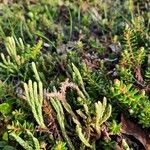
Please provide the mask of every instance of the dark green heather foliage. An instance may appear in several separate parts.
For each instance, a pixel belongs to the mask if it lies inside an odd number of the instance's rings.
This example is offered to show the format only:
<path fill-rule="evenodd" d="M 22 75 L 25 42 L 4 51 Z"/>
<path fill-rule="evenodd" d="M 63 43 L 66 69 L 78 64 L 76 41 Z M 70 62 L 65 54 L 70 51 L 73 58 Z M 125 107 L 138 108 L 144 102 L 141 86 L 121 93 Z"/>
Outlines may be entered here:
<path fill-rule="evenodd" d="M 139 119 L 139 123 L 143 125 L 143 127 L 149 127 L 150 121 L 150 114 L 149 110 L 150 106 L 150 102 L 147 96 L 146 96 L 144 91 L 140 91 L 132 87 L 132 84 L 127 84 L 127 85 L 120 81 L 116 79 L 113 87 L 112 88 L 112 94 L 113 98 L 116 98 L 119 102 L 121 104 L 125 107 L 124 108 L 128 110 L 130 114 Z"/>
<path fill-rule="evenodd" d="M 136 149 L 134 145 L 141 145 L 135 140 L 122 134 L 122 123 L 121 116 L 126 116 L 126 119 L 131 120 L 149 134 L 150 122 L 150 19 L 150 12 L 149 14 L 150 2 L 146 0 L 76 0 L 2 0 L 0 3 L 0 149 L 5 150 L 42 150 L 74 150 L 78 149 L 83 150 L 97 150 L 102 149 L 106 150 L 127 149 Z"/>

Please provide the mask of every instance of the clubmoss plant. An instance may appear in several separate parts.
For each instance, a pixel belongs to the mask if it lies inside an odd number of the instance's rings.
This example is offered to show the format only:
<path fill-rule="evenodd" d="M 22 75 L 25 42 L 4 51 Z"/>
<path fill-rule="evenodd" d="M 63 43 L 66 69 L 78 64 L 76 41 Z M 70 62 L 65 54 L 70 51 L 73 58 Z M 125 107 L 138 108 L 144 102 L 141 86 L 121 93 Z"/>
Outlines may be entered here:
<path fill-rule="evenodd" d="M 46 126 L 45 126 L 43 117 L 42 113 L 43 99 L 44 99 L 43 96 L 44 96 L 43 93 L 43 86 L 42 82 L 38 82 L 38 85 L 37 82 L 34 82 L 34 83 L 30 80 L 29 79 L 28 84 L 24 83 L 24 86 L 26 98 L 28 103 L 31 108 L 33 115 L 38 124 L 41 128 L 46 128 Z"/>
<path fill-rule="evenodd" d="M 93 130 L 92 129 L 92 128 L 96 131 L 95 136 L 95 140 L 100 138 L 101 136 L 101 127 L 103 124 L 103 123 L 107 121 L 111 114 L 111 105 L 108 105 L 107 107 L 107 103 L 106 98 L 103 99 L 103 103 L 102 103 L 99 101 L 92 106 L 95 107 L 94 112 L 89 108 L 92 107 L 91 104 L 86 103 L 85 98 L 86 98 L 80 89 L 74 84 L 67 81 L 69 80 L 67 80 L 61 84 L 61 86 L 60 91 L 56 92 L 48 93 L 46 94 L 49 99 L 50 97 L 50 101 L 57 112 L 57 114 L 60 116 L 57 118 L 60 125 L 61 126 L 63 125 L 62 131 L 64 136 L 67 141 L 66 141 L 70 148 L 70 140 L 68 140 L 68 135 L 67 137 L 66 132 L 64 126 L 66 124 L 62 123 L 64 122 L 64 120 L 63 116 L 64 112 L 61 116 L 59 112 L 59 111 L 63 112 L 63 107 L 71 116 L 73 121 L 76 125 L 76 131 L 77 135 L 84 145 L 81 146 L 83 150 L 86 147 L 84 146 L 92 148 L 93 147 L 90 142 Z M 74 112 L 70 105 L 66 100 L 66 89 L 68 88 L 72 88 L 76 90 L 79 96 L 78 99 L 78 101 L 83 108 L 81 109 L 76 110 L 77 114 L 77 116 Z M 85 123 L 85 125 L 81 125 L 83 124 L 79 121 L 78 116 L 82 118 Z M 81 77 L 80 81 L 82 79 Z"/>
<path fill-rule="evenodd" d="M 0 149 L 26 149 L 24 150 L 40 149 L 53 150 L 60 149 L 64 150 L 69 149 L 81 149 L 79 150 L 91 149 L 95 150 L 100 149 L 134 149 L 130 137 L 122 136 L 120 115 L 121 113 L 129 119 L 131 119 L 142 128 L 147 131 L 150 126 L 150 104 L 149 100 L 150 96 L 150 60 L 149 56 L 150 38 L 149 34 L 150 24 L 149 1 L 135 0 L 106 0 L 96 0 L 92 1 L 86 0 L 67 1 L 63 0 L 27 0 L 23 1 L 17 0 L 2 0 L 0 3 Z M 140 143 L 134 140 L 136 146 Z"/>

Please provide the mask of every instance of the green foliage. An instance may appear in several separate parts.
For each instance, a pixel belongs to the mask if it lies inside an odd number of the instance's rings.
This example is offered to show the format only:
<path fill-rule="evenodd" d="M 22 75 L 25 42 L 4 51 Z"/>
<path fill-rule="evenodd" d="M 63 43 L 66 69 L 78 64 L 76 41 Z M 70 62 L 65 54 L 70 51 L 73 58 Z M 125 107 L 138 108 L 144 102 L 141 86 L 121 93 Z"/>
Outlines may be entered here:
<path fill-rule="evenodd" d="M 26 141 L 24 140 L 15 133 L 14 132 L 10 133 L 10 137 L 11 136 L 26 150 L 40 150 L 40 145 L 38 139 L 34 137 L 32 133 L 31 132 L 27 130 L 26 132 L 28 136 L 28 137 L 32 139 L 32 146 L 30 142 L 30 145 L 29 142 L 28 144 L 29 140 Z"/>
<path fill-rule="evenodd" d="M 121 124 L 119 124 L 115 121 L 117 120 L 112 120 L 112 121 L 109 126 L 110 132 L 111 135 L 115 135 L 120 133 L 121 129 Z"/>
<path fill-rule="evenodd" d="M 12 114 L 15 120 L 19 120 L 17 121 L 22 122 L 26 119 L 26 115 L 27 116 L 25 112 L 20 108 L 19 110 L 15 109 L 16 110 L 12 111 Z"/>
<path fill-rule="evenodd" d="M 28 86 L 25 82 L 24 85 L 24 87 L 27 101 L 29 105 L 30 106 L 35 119 L 40 127 L 45 128 L 45 126 L 42 114 L 43 97 L 43 87 L 42 82 L 38 82 L 38 85 L 37 82 L 32 83 L 32 82 L 30 79 L 28 82 Z"/>
<path fill-rule="evenodd" d="M 150 19 L 150 14 L 148 8 L 150 2 L 139 0 L 124 0 L 100 1 L 96 0 L 92 1 L 86 0 L 67 1 L 63 0 L 27 0 L 23 1 L 17 0 L 3 0 L 0 4 L 0 106 L 0 149 L 21 149 L 34 149 L 38 150 L 42 149 L 53 150 L 59 149 L 63 150 L 70 149 L 78 149 L 82 150 L 87 149 L 117 149 L 117 145 L 128 150 L 130 145 L 126 137 L 118 142 L 118 134 L 122 135 L 119 115 L 122 113 L 137 122 L 143 127 L 150 128 L 150 106 L 149 97 L 150 93 L 149 86 L 150 78 L 149 53 L 150 37 L 149 39 Z M 112 83 L 115 78 L 115 84 Z M 111 118 L 109 118 L 112 112 Z"/>
<path fill-rule="evenodd" d="M 83 80 L 79 71 L 75 65 L 73 63 L 72 65 L 73 71 L 73 75 L 72 75 L 74 80 L 76 81 L 79 86 L 79 88 L 80 86 L 86 96 L 89 97 L 89 96 L 85 90 L 85 86 L 84 85 Z"/>
<path fill-rule="evenodd" d="M 122 54 L 122 58 L 120 62 L 120 65 L 126 68 L 134 70 L 136 67 L 140 67 L 143 61 L 145 56 L 145 52 L 143 47 L 138 48 L 137 33 L 136 35 L 135 31 L 127 26 L 126 27 L 124 33 L 125 47 L 124 52 Z"/>
<path fill-rule="evenodd" d="M 21 38 L 18 39 L 18 40 L 13 37 L 6 37 L 5 44 L 8 55 L 6 57 L 3 52 L 2 54 L 1 52 L 1 56 L 2 62 L 0 62 L 0 67 L 1 72 L 7 75 L 8 73 L 9 75 L 11 74 L 15 75 L 20 73 L 20 69 L 22 68 L 25 63 L 32 59 L 33 61 L 39 53 L 42 46 L 42 41 L 39 41 L 35 46 L 31 47 L 28 45 L 26 46 L 23 42 Z"/>
<path fill-rule="evenodd" d="M 59 141 L 56 143 L 57 144 L 53 146 L 51 150 L 67 150 L 66 143 L 62 142 L 63 141 Z"/>
<path fill-rule="evenodd" d="M 34 127 L 33 123 L 31 123 L 26 121 L 26 120 L 22 122 L 24 123 L 20 123 L 16 118 L 16 120 L 12 122 L 12 124 L 7 126 L 7 127 L 10 133 L 10 131 L 12 131 L 16 133 L 18 134 L 16 135 L 20 135 L 25 132 L 27 131 L 25 130 L 31 130 L 31 132 L 34 128 Z"/>
<path fill-rule="evenodd" d="M 106 150 L 113 150 L 117 148 L 116 143 L 115 141 L 109 141 L 105 140 L 107 141 L 103 141 L 100 143 L 100 147 L 101 147 Z"/>
<path fill-rule="evenodd" d="M 146 68 L 145 74 L 146 82 L 149 83 L 150 79 L 150 64 L 149 60 L 150 62 L 149 57 L 149 53 L 148 55 L 148 59 L 147 70 Z"/>
<path fill-rule="evenodd" d="M 116 65 L 116 67 L 118 74 L 119 74 L 122 81 L 128 81 L 126 82 L 132 83 L 134 80 L 134 76 L 132 70 L 128 68 L 123 67 L 125 66 Z"/>
<path fill-rule="evenodd" d="M 37 44 L 35 46 L 31 47 L 30 47 L 26 50 L 25 50 L 23 54 L 22 54 L 24 59 L 26 60 L 24 61 L 27 61 L 31 59 L 33 60 L 36 59 L 37 55 L 40 53 L 42 46 L 43 43 L 42 40 L 39 40 Z"/>
<path fill-rule="evenodd" d="M 92 104 L 87 103 L 86 97 L 79 88 L 74 84 L 67 81 L 69 80 L 67 80 L 61 84 L 60 92 L 56 92 L 48 93 L 47 96 L 48 97 L 50 98 L 50 101 L 52 104 L 57 113 L 57 119 L 59 123 L 63 135 L 67 142 L 69 147 L 74 148 L 68 136 L 67 135 L 65 127 L 64 114 L 63 107 L 70 115 L 73 121 L 76 125 L 76 131 L 77 135 L 84 145 L 81 146 L 81 149 L 84 149 L 85 146 L 88 147 L 92 148 L 93 147 L 90 142 L 93 130 L 91 129 L 94 129 L 95 133 L 95 140 L 100 138 L 101 136 L 101 127 L 103 124 L 103 123 L 107 121 L 111 114 L 111 109 L 112 111 L 111 105 L 107 104 L 106 98 L 103 99 L 103 103 L 102 103 L 99 101 L 92 105 Z M 82 107 L 83 108 L 79 109 L 76 110 L 77 116 L 70 105 L 66 100 L 66 91 L 67 87 L 69 87 L 76 90 L 78 95 L 79 95 L 78 100 L 78 101 Z M 80 75 L 79 70 L 78 72 L 76 67 L 75 69 L 75 70 L 78 75 L 78 79 L 79 77 L 82 84 L 82 78 Z M 79 121 L 78 116 L 83 119 L 84 124 L 82 124 L 80 120 Z M 92 109 L 90 108 L 94 108 L 94 110 Z"/>
<path fill-rule="evenodd" d="M 127 84 L 127 85 L 122 82 L 118 80 L 115 80 L 114 86 L 113 86 L 111 90 L 112 90 L 112 97 L 113 99 L 117 99 L 122 106 L 129 111 L 130 114 L 134 117 L 138 118 L 139 123 L 143 125 L 143 127 L 149 127 L 150 125 L 150 113 L 149 109 L 150 103 L 147 96 L 145 95 L 144 90 L 142 93 L 138 90 L 134 88 L 133 88 L 132 84 Z"/>
<path fill-rule="evenodd" d="M 120 63 L 116 65 L 117 72 L 121 80 L 125 82 L 131 83 L 138 82 L 139 84 L 143 83 L 143 79 L 142 76 L 143 72 L 142 69 L 142 65 L 145 60 L 146 56 L 146 52 L 144 48 L 145 47 L 140 47 L 138 43 L 138 32 L 127 25 L 124 31 L 124 35 L 123 52 L 121 54 L 121 58 L 119 62 Z"/>
<path fill-rule="evenodd" d="M 149 83 L 150 79 L 150 67 L 148 67 L 147 71 L 146 69 L 145 77 L 147 82 Z"/>
<path fill-rule="evenodd" d="M 102 104 L 99 100 L 96 104 L 95 102 L 95 114 L 96 116 L 92 118 L 90 115 L 90 112 L 87 113 L 88 117 L 80 110 L 78 110 L 78 115 L 79 113 L 80 117 L 83 117 L 83 119 L 87 124 L 86 123 L 87 129 L 88 131 L 88 128 L 92 127 L 97 132 L 95 136 L 98 138 L 101 136 L 101 127 L 104 122 L 106 122 L 109 117 L 110 117 L 111 113 L 111 105 L 106 106 L 108 105 L 107 104 L 105 97 Z M 93 146 L 89 143 L 90 137 L 90 132 L 91 132 L 89 128 L 88 134 L 81 132 L 83 131 L 82 126 L 80 122 L 77 121 L 79 120 L 75 120 L 73 121 L 77 124 L 76 127 L 76 131 L 81 141 L 88 147 L 92 148 Z M 88 125 L 88 121 L 92 123 Z M 94 119 L 95 117 L 95 121 L 91 121 Z"/>
<path fill-rule="evenodd" d="M 13 37 L 7 37 L 6 39 L 5 46 L 6 44 L 6 48 L 8 55 L 6 58 L 5 56 L 2 52 L 1 55 L 1 57 L 3 62 L 1 64 L 0 62 L 0 66 L 4 69 L 6 69 L 8 73 L 13 73 L 13 74 L 18 72 L 19 70 L 20 65 L 22 64 L 24 60 L 18 55 L 17 54 L 16 45 L 15 41 Z"/>
<path fill-rule="evenodd" d="M 100 130 L 101 129 L 99 129 L 102 124 L 107 121 L 111 114 L 111 108 L 112 110 L 111 105 L 108 105 L 107 107 L 107 102 L 105 97 L 103 100 L 103 102 L 102 104 L 99 100 L 96 104 L 95 102 L 96 119 L 96 122 L 95 127 L 98 134 Z"/>
<path fill-rule="evenodd" d="M 16 148 L 7 144 L 8 143 L 4 141 L 0 141 L 0 148 L 3 150 L 16 150 Z"/>
<path fill-rule="evenodd" d="M 59 100 L 57 100 L 51 99 L 51 101 L 52 105 L 57 113 L 57 119 L 60 127 L 65 140 L 66 140 L 67 143 L 69 147 L 73 150 L 75 149 L 71 141 L 66 132 L 64 121 L 65 120 L 64 116 L 64 112 L 61 104 Z"/>
<path fill-rule="evenodd" d="M 139 91 L 133 88 L 132 89 L 132 84 L 127 85 L 120 81 L 116 79 L 114 85 L 115 86 L 111 88 L 112 92 L 114 98 L 118 97 L 118 100 L 122 103 L 128 106 L 125 106 L 129 109 L 131 109 L 130 112 L 136 114 L 137 114 L 139 108 L 138 106 L 140 101 L 142 101 L 140 100 L 144 98 L 144 95 L 140 94 Z"/>
<path fill-rule="evenodd" d="M 6 115 L 10 113 L 11 111 L 11 106 L 7 103 L 3 103 L 1 104 L 0 105 L 0 112 L 4 115 Z"/>
<path fill-rule="evenodd" d="M 5 150 L 15 150 L 17 149 L 11 146 L 7 145 L 2 149 Z"/>
<path fill-rule="evenodd" d="M 83 72 L 82 74 L 84 75 L 82 75 L 85 82 L 86 84 L 87 82 L 86 88 L 89 93 L 94 97 L 97 97 L 97 95 L 101 95 L 99 94 L 106 96 L 107 96 L 107 87 L 109 87 L 109 83 L 110 84 L 107 77 L 106 73 L 106 69 L 103 61 L 101 61 L 99 65 L 100 65 L 98 70 L 97 71 L 93 71 L 88 68 L 89 67 L 84 64 L 83 63 L 83 68 L 82 72 Z"/>
<path fill-rule="evenodd" d="M 32 62 L 32 69 L 35 75 L 36 80 L 39 82 L 40 82 L 40 78 L 35 64 L 36 63 Z"/>
<path fill-rule="evenodd" d="M 125 139 L 122 139 L 122 144 L 124 149 L 126 150 L 130 150 L 130 148 Z"/>
<path fill-rule="evenodd" d="M 34 127 L 33 123 L 27 122 L 26 120 L 21 123 L 16 119 L 16 120 L 12 122 L 12 124 L 7 126 L 8 132 L 10 137 L 12 137 L 26 150 L 30 149 L 33 150 L 33 149 L 40 150 L 40 145 L 38 139 L 34 137 L 32 131 L 33 133 Z"/>

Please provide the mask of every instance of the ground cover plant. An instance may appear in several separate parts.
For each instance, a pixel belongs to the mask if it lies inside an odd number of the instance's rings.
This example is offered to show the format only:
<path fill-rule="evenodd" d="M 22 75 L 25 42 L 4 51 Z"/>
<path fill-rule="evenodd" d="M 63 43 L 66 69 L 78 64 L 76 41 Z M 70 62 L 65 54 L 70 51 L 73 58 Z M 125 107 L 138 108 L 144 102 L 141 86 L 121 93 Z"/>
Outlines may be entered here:
<path fill-rule="evenodd" d="M 150 71 L 150 2 L 146 0 L 78 0 L 74 1 L 60 0 L 2 0 L 0 3 L 0 149 L 5 150 L 74 150 L 78 149 L 83 150 L 97 150 L 101 149 L 108 150 L 150 150 Z"/>

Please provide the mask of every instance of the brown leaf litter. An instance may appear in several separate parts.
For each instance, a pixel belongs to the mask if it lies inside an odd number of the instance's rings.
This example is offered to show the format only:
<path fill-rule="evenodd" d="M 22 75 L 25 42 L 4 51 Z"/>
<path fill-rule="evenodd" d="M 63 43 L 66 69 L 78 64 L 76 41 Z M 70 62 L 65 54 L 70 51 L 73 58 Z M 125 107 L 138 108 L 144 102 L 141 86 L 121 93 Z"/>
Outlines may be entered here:
<path fill-rule="evenodd" d="M 121 119 L 122 126 L 121 133 L 122 133 L 126 135 L 128 135 L 132 136 L 136 139 L 143 145 L 146 150 L 150 150 L 150 138 L 149 136 L 140 126 L 129 120 L 125 119 L 125 118 L 122 114 Z"/>

